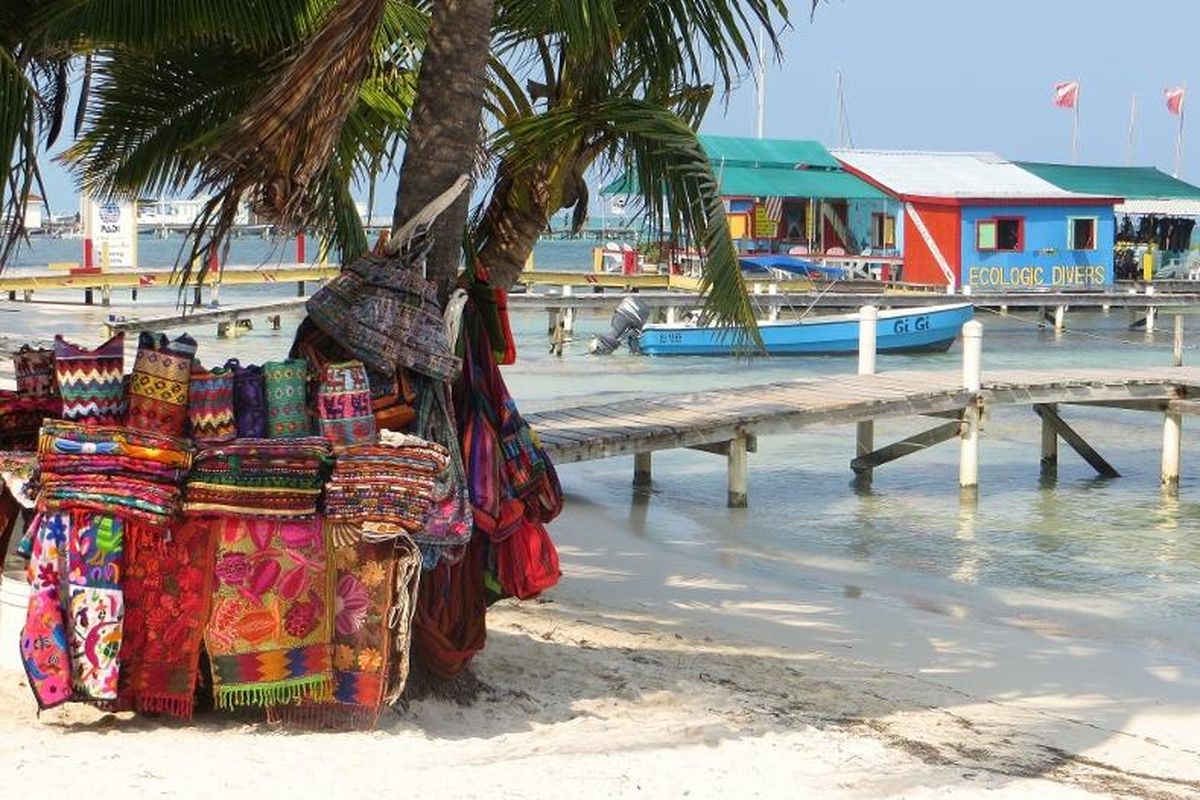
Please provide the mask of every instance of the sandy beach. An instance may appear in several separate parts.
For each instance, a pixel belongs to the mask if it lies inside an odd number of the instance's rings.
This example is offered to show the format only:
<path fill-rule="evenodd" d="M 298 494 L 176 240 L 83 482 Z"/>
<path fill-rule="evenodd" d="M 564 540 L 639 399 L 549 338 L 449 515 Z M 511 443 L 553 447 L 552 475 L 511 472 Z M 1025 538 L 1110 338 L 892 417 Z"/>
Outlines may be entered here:
<path fill-rule="evenodd" d="M 628 534 L 602 510 L 572 502 L 554 528 L 566 573 L 560 586 L 540 601 L 500 604 L 489 615 L 489 644 L 475 665 L 485 690 L 472 707 L 428 699 L 387 717 L 380 731 L 369 734 L 287 733 L 250 718 L 206 714 L 190 724 L 101 713 L 78 706 L 37 715 L 21 674 L 0 673 L 0 761 L 9 766 L 0 796 L 19 798 L 38 785 L 56 792 L 176 797 L 363 796 L 384 792 L 467 798 L 544 797 L 561 790 L 573 797 L 1090 797 L 1200 798 L 1200 675 L 1193 660 L 1175 655 L 1069 638 L 1033 626 L 972 619 L 949 608 L 864 595 L 815 575 L 798 590 L 771 585 L 704 560 L 685 557 Z"/>

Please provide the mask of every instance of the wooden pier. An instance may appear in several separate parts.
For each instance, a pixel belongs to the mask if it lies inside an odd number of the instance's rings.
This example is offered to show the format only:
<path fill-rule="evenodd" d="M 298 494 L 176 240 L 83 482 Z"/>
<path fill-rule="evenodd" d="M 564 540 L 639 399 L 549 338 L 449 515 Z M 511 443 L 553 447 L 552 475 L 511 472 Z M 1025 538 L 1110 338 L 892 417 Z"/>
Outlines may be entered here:
<path fill-rule="evenodd" d="M 526 415 L 552 459 L 562 464 L 633 454 L 635 486 L 651 481 L 651 453 L 683 447 L 726 456 L 728 464 L 728 505 L 739 508 L 748 504 L 748 458 L 762 436 L 792 432 L 817 425 L 859 424 L 859 435 L 848 464 L 860 483 L 870 483 L 872 469 L 954 437 L 960 440 L 959 486 L 971 492 L 977 487 L 981 419 L 986 408 L 1026 405 L 1042 419 L 1042 472 L 1055 473 L 1059 440 L 1063 440 L 1103 475 L 1113 477 L 1118 472 L 1066 422 L 1061 409 L 1074 405 L 1103 406 L 1163 414 L 1162 484 L 1169 490 L 1177 489 L 1180 469 L 1182 417 L 1200 413 L 1200 367 L 979 371 L 981 325 L 971 321 L 964 332 L 964 369 L 960 371 L 903 371 L 799 380 L 559 409 Z M 900 417 L 941 417 L 938 425 L 875 450 L 871 426 L 877 420 Z"/>

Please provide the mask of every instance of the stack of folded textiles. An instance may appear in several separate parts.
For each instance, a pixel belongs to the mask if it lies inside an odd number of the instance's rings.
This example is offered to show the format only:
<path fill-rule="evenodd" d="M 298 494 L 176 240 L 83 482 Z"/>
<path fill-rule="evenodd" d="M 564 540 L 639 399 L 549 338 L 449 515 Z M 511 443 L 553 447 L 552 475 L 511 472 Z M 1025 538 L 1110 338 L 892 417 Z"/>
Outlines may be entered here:
<path fill-rule="evenodd" d="M 119 515 L 132 520 L 164 525 L 179 511 L 180 485 L 192 461 L 191 447 L 185 439 L 115 426 L 85 426 L 65 421 L 47 420 L 40 431 L 38 450 L 40 477 L 39 509 L 43 511 L 82 510 Z"/>
<path fill-rule="evenodd" d="M 319 498 L 328 470 L 330 455 L 328 443 L 319 436 L 285 439 L 239 439 L 199 451 L 188 479 L 184 509 L 190 513 L 207 513 L 278 519 L 312 518 L 317 515 Z"/>
<path fill-rule="evenodd" d="M 353 445 L 337 449 L 336 463 L 325 493 L 325 511 L 327 519 L 334 523 L 354 525 L 360 529 L 363 537 L 369 540 L 420 532 L 435 498 L 438 480 L 446 472 L 449 455 L 444 447 L 417 437 L 384 431 L 378 444 Z"/>

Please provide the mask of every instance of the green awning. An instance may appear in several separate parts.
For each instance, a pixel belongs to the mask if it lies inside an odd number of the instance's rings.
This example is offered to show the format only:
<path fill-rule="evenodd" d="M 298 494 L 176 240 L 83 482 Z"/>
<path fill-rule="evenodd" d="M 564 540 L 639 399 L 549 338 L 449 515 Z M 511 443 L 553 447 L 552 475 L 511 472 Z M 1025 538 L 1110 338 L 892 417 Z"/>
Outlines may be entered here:
<path fill-rule="evenodd" d="M 1114 167 L 1069 165 L 1028 162 L 1014 162 L 1023 169 L 1067 191 L 1137 200 L 1144 199 L 1200 199 L 1200 188 L 1168 175 L 1153 167 Z"/>
<path fill-rule="evenodd" d="M 800 166 L 839 170 L 840 164 L 821 143 L 810 140 L 762 139 L 743 137 L 718 136 L 703 134 L 698 137 L 714 168 L 723 162 L 728 166 L 779 167 L 790 169 Z"/>
<path fill-rule="evenodd" d="M 884 193 L 854 175 L 840 170 L 757 168 L 713 164 L 719 180 L 722 196 L 773 197 L 832 199 L 881 199 L 887 197 Z"/>

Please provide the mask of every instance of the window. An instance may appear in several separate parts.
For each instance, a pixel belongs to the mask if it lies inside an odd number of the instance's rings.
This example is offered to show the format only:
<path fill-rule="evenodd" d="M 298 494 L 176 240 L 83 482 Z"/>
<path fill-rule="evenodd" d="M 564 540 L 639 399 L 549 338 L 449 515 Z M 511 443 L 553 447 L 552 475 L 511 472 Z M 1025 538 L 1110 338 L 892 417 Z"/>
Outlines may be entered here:
<path fill-rule="evenodd" d="M 1068 242 L 1071 250 L 1096 250 L 1096 246 L 1097 218 L 1068 218 Z"/>
<path fill-rule="evenodd" d="M 871 224 L 871 247 L 876 248 L 895 248 L 895 216 L 881 213 L 873 213 Z"/>
<path fill-rule="evenodd" d="M 976 248 L 982 251 L 1018 252 L 1023 250 L 1023 218 L 996 218 L 977 221 L 976 231 L 977 235 Z"/>

